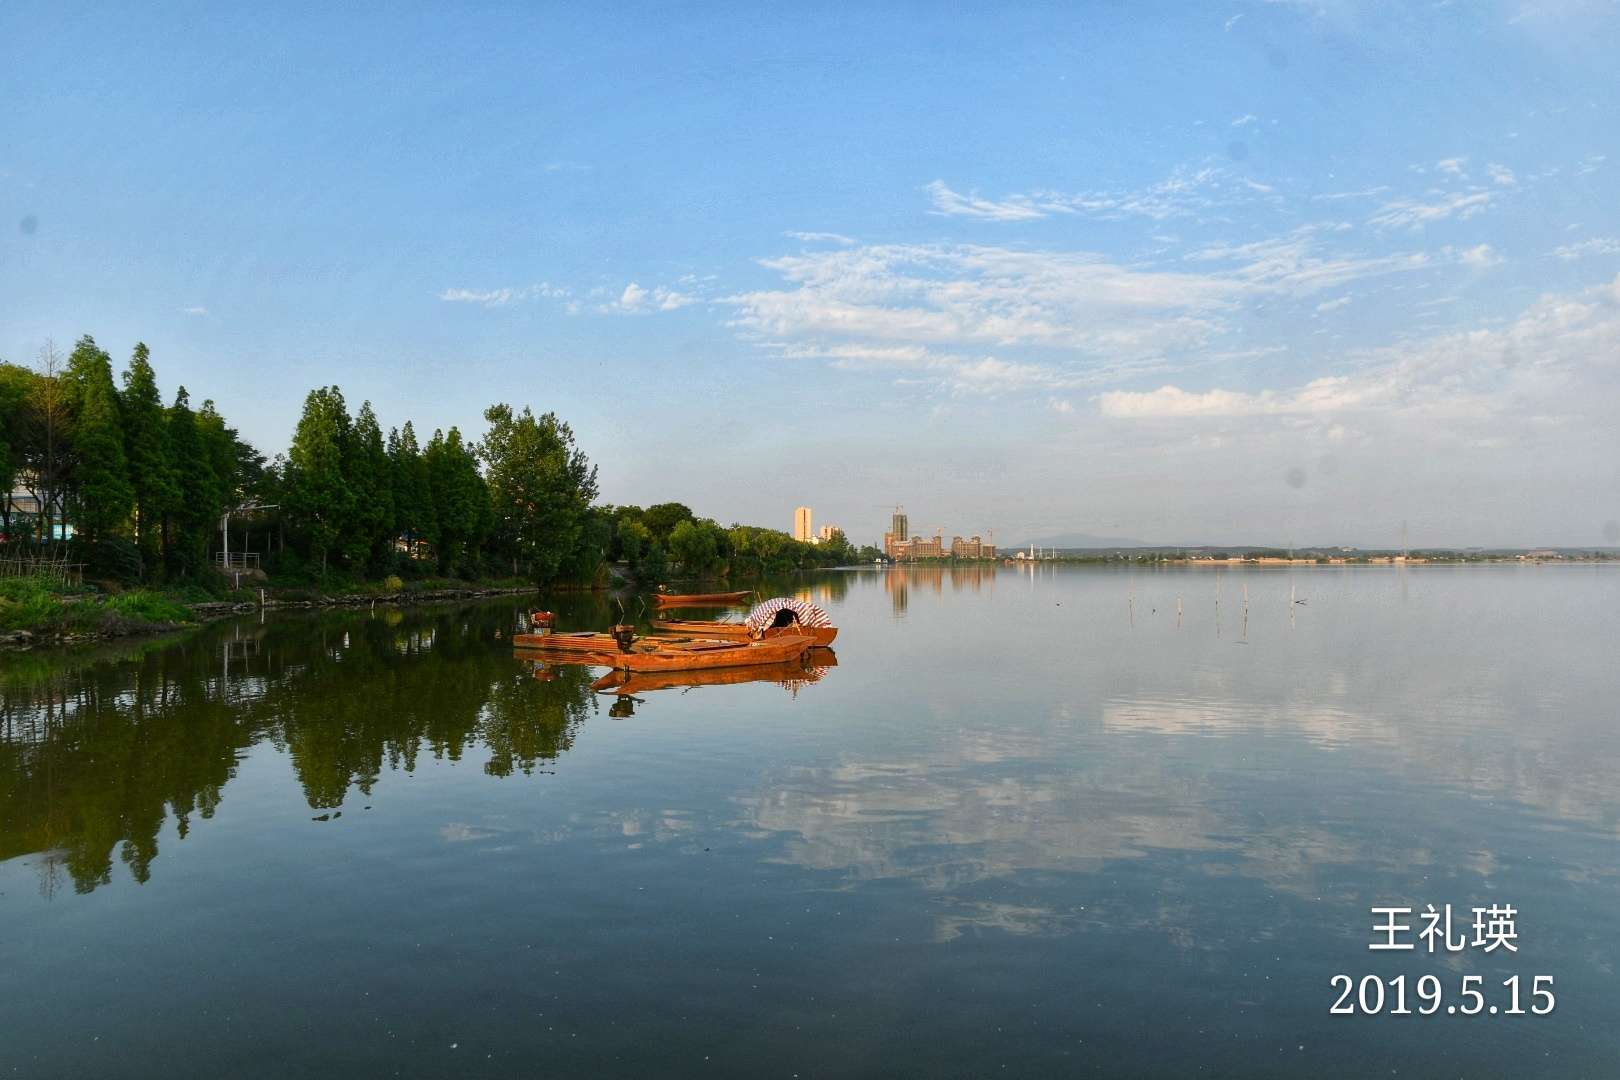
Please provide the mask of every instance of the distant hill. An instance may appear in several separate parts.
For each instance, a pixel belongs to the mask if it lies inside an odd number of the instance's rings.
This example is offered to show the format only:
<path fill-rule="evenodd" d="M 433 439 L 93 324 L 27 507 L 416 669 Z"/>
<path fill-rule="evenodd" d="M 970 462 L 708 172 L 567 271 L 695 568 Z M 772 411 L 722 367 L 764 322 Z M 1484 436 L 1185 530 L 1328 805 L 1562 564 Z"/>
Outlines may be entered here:
<path fill-rule="evenodd" d="M 1013 551 L 1032 543 L 1041 548 L 1070 549 L 1145 547 L 1153 546 L 1139 539 L 1124 537 L 1109 537 L 1078 533 L 1073 533 L 1022 541 L 1012 546 Z"/>

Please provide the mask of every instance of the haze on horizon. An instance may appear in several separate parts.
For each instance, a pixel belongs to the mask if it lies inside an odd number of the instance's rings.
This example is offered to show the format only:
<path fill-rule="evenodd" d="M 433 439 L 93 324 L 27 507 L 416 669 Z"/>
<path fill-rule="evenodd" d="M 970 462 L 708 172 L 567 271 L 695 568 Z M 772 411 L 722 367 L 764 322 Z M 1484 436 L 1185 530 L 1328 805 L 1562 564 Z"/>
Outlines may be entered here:
<path fill-rule="evenodd" d="M 269 11 L 7 4 L 0 22 L 0 359 L 21 363 L 89 332 L 122 363 L 138 339 L 149 344 L 163 389 L 211 399 L 267 455 L 284 450 L 307 390 L 335 381 L 353 405 L 370 398 L 384 424 L 483 432 L 482 408 L 497 400 L 555 411 L 572 424 L 612 503 L 683 501 L 705 516 L 790 529 L 796 504 L 870 542 L 902 502 L 916 532 L 988 533 L 1004 546 L 1071 532 L 1173 543 L 1398 545 L 1404 520 L 1414 547 L 1620 544 L 1620 150 L 1615 146 L 1620 10 L 1581 2 L 1400 6 L 1302 0 L 1180 8 L 777 10 L 434 10 L 360 15 L 309 7 Z"/>

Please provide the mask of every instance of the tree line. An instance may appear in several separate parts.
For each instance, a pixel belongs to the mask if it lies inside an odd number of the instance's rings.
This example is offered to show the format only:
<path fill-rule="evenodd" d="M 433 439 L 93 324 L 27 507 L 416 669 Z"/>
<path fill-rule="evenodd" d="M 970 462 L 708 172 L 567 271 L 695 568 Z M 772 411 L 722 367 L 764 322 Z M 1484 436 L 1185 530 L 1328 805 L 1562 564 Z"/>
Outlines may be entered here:
<path fill-rule="evenodd" d="M 409 419 L 386 432 L 368 400 L 352 413 L 338 385 L 310 390 L 286 452 L 269 459 L 239 436 L 209 399 L 194 409 L 183 385 L 165 405 L 148 348 L 139 343 L 116 380 L 110 355 L 85 335 L 64 359 L 48 344 L 34 368 L 0 362 L 0 540 L 10 548 L 68 545 L 93 575 L 129 582 L 212 581 L 208 571 L 223 543 L 222 517 L 237 513 L 231 535 L 254 535 L 265 568 L 276 580 L 324 584 L 336 577 L 372 580 L 386 576 L 520 577 L 538 583 L 603 583 L 617 564 L 644 583 L 679 573 L 704 577 L 842 564 L 860 556 L 839 533 L 818 545 L 797 542 L 783 531 L 740 525 L 724 527 L 673 501 L 644 508 L 598 504 L 597 472 L 558 416 L 496 403 L 485 411 L 486 432 L 472 441 L 454 426 L 436 430 L 423 442 Z"/>

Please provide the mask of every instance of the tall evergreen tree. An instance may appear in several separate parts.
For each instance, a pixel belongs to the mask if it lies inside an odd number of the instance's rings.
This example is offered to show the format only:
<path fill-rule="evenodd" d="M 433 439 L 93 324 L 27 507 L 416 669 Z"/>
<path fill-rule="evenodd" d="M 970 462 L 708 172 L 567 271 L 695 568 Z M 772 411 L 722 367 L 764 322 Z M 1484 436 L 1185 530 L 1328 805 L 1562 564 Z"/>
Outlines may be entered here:
<path fill-rule="evenodd" d="M 79 340 L 70 356 L 64 379 L 74 415 L 73 452 L 75 462 L 73 523 L 79 536 L 93 544 L 111 538 L 127 521 L 134 503 L 125 456 L 117 393 L 113 381 L 110 357 L 87 335 Z"/>
<path fill-rule="evenodd" d="M 354 496 L 345 478 L 344 460 L 350 440 L 350 422 L 340 388 L 332 386 L 309 392 L 289 450 L 286 483 L 287 514 L 290 520 L 307 535 L 311 554 L 319 560 L 324 575 L 332 552 L 339 551 L 354 518 Z"/>
<path fill-rule="evenodd" d="M 437 429 L 423 454 L 435 516 L 435 533 L 441 571 L 448 572 L 469 568 L 477 548 L 488 531 L 491 519 L 488 491 L 478 471 L 476 458 L 464 442 L 458 429 L 452 426 L 447 433 Z"/>
<path fill-rule="evenodd" d="M 376 417 L 369 401 L 365 401 L 354 421 L 352 447 L 345 460 L 347 482 L 355 500 L 354 527 L 344 542 L 345 554 L 352 566 L 373 570 L 383 570 L 391 561 L 395 519 L 391 464 Z"/>
<path fill-rule="evenodd" d="M 170 570 L 182 574 L 195 574 L 205 567 L 217 514 L 220 482 L 214 471 L 196 413 L 190 408 L 188 391 L 181 385 L 168 412 L 166 429 L 168 457 L 174 468 L 176 499 L 166 514 L 164 530 L 166 554 Z"/>
<path fill-rule="evenodd" d="M 435 514 L 427 468 L 411 421 L 406 421 L 396 440 L 392 438 L 389 450 L 393 480 L 393 500 L 397 530 L 411 540 L 435 541 L 434 528 Z"/>
<path fill-rule="evenodd" d="M 124 388 L 120 398 L 126 457 L 134 503 L 136 540 L 144 559 L 155 554 L 159 545 L 161 518 L 166 508 L 172 507 L 178 497 L 177 483 L 169 457 L 165 428 L 166 420 L 147 346 L 142 343 L 136 345 L 127 370 L 123 374 Z"/>

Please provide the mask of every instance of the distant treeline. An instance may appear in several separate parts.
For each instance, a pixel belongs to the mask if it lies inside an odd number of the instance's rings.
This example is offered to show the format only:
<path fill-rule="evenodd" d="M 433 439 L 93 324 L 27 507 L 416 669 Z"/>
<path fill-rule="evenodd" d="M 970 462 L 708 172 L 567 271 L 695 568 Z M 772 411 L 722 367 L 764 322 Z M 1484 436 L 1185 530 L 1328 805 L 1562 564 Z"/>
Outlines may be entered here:
<path fill-rule="evenodd" d="M 67 543 L 92 574 L 127 581 L 197 581 L 221 547 L 221 516 L 249 506 L 267 507 L 233 518 L 232 534 L 254 536 L 266 572 L 283 581 L 319 582 L 337 576 L 372 579 L 388 576 L 522 577 L 538 583 L 603 581 L 620 561 L 641 581 L 660 580 L 678 571 L 697 576 L 835 565 L 858 557 L 842 535 L 815 545 L 798 542 L 782 531 L 737 525 L 725 528 L 673 501 L 648 507 L 597 505 L 597 472 L 559 417 L 497 403 L 485 410 L 486 432 L 471 442 L 455 427 L 434 430 L 423 446 L 411 421 L 384 432 L 369 402 L 352 415 L 337 385 L 310 391 L 286 454 L 268 459 L 240 437 L 209 399 L 194 409 L 183 386 L 165 406 L 147 347 L 139 344 L 117 381 L 109 354 L 85 335 L 65 359 L 48 345 L 34 369 L 0 362 L 0 536 L 9 550 Z"/>

